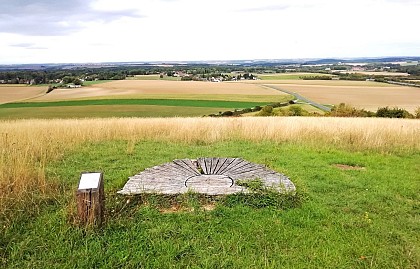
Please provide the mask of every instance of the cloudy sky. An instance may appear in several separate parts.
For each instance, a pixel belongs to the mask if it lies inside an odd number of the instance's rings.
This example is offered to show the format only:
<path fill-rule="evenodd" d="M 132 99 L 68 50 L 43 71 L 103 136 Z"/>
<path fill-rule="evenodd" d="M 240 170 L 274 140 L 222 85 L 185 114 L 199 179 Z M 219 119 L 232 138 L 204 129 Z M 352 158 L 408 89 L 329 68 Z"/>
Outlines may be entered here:
<path fill-rule="evenodd" d="M 420 36 L 419 32 L 420 0 L 236 0 L 0 0 L 0 64 L 23 63 L 93 62 L 116 61 L 167 61 L 257 59 L 351 57 L 406 56 L 420 56 Z"/>

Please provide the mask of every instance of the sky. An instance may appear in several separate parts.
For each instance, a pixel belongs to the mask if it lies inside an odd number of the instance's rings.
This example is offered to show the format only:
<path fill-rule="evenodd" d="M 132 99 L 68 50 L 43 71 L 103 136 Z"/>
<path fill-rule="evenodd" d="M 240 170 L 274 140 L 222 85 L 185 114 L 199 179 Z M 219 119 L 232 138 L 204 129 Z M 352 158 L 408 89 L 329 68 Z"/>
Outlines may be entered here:
<path fill-rule="evenodd" d="M 0 64 L 41 63 L 79 63 L 141 61 L 200 61 L 262 59 L 333 58 L 400 56 L 420 56 L 420 32 L 419 28 L 420 0 L 20 0 L 0 0 Z"/>

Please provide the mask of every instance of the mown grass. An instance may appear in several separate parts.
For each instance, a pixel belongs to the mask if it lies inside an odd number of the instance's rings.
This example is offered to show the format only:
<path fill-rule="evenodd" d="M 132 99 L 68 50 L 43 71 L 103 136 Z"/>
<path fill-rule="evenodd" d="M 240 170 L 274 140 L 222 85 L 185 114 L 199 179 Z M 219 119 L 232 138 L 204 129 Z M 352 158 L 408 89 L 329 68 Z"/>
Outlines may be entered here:
<path fill-rule="evenodd" d="M 110 105 L 148 105 L 171 106 L 194 107 L 205 107 L 228 108 L 241 108 L 252 107 L 267 104 L 266 102 L 245 102 L 235 101 L 213 100 L 198 100 L 176 99 L 100 99 L 98 100 L 83 100 L 65 101 L 43 102 L 31 102 L 11 103 L 0 105 L 0 109 L 5 108 L 25 108 L 54 107 L 77 106 Z"/>
<path fill-rule="evenodd" d="M 58 187 L 55 194 L 22 211 L 14 211 L 14 219 L 2 222 L 0 264 L 6 268 L 240 268 L 418 268 L 420 264 L 419 188 L 420 154 L 418 150 L 396 150 L 394 154 L 373 149 L 342 148 L 324 143 L 257 141 L 237 139 L 212 142 L 198 139 L 188 142 L 155 141 L 133 138 L 84 143 L 65 153 L 45 167 L 47 179 Z M 179 158 L 195 158 L 201 156 L 220 156 L 241 157 L 253 162 L 260 163 L 289 176 L 297 186 L 299 194 L 306 198 L 286 209 L 271 207 L 257 208 L 238 203 L 216 203 L 214 211 L 206 211 L 195 195 L 180 197 L 179 211 L 165 211 L 162 204 L 149 199 L 145 205 L 142 197 L 125 197 L 114 194 L 130 176 L 146 168 Z M 73 197 L 80 171 L 104 171 L 107 200 L 106 225 L 101 229 L 86 230 L 73 225 L 72 216 L 74 209 Z M 363 166 L 365 170 L 341 170 L 334 165 L 341 164 Z"/>

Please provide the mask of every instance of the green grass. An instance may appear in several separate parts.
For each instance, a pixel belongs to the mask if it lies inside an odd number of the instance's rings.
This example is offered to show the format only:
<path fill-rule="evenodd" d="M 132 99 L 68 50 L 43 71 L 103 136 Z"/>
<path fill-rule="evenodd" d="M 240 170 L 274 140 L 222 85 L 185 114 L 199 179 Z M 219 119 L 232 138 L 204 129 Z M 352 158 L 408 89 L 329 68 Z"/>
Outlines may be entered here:
<path fill-rule="evenodd" d="M 57 183 L 60 191 L 53 197 L 39 201 L 24 211 L 15 211 L 13 219 L 2 220 L 0 242 L 0 267 L 7 268 L 420 268 L 420 227 L 419 222 L 420 196 L 419 191 L 420 153 L 395 150 L 394 154 L 369 151 L 358 152 L 325 146 L 312 146 L 299 143 L 287 143 L 232 141 L 207 144 L 199 141 L 188 144 L 146 141 L 111 141 L 102 143 L 90 143 L 65 154 L 62 159 L 49 164 L 47 168 L 48 180 Z M 218 156 L 241 157 L 247 160 L 263 164 L 289 176 L 306 199 L 299 205 L 281 210 L 271 207 L 257 209 L 244 205 L 218 205 L 214 211 L 203 211 L 198 204 L 193 212 L 160 213 L 156 203 L 142 204 L 142 197 L 123 197 L 114 193 L 123 186 L 128 177 L 146 168 L 179 158 L 195 158 L 201 156 Z M 81 171 L 104 171 L 106 188 L 107 222 L 101 230 L 85 230 L 72 225 L 71 220 L 74 205 L 72 201 Z M 341 170 L 333 164 L 363 165 L 364 171 Z M 194 204 L 194 198 L 183 197 L 179 198 Z"/>
<path fill-rule="evenodd" d="M 198 117 L 225 111 L 232 109 L 230 108 L 194 107 L 172 106 L 140 105 L 85 105 L 83 106 L 73 106 L 51 107 L 42 107 L 4 108 L 0 108 L 0 119 L 43 119 L 66 118 L 99 118 L 122 117 L 176 117 L 180 116 L 185 117 Z"/>
<path fill-rule="evenodd" d="M 0 105 L 0 109 L 5 108 L 25 108 L 54 107 L 81 106 L 108 105 L 148 105 L 171 106 L 196 107 L 233 108 L 241 108 L 252 107 L 267 104 L 260 102 L 244 102 L 234 101 L 212 100 L 205 100 L 161 99 L 102 99 L 98 100 L 85 100 L 65 101 L 43 102 L 31 102 L 11 103 Z"/>

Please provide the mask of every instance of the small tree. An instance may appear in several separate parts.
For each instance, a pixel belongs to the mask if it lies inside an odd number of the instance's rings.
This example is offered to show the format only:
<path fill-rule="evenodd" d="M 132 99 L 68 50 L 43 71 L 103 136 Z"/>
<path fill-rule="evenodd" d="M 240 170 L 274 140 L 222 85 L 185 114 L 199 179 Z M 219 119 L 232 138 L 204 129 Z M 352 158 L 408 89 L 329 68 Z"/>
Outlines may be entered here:
<path fill-rule="evenodd" d="M 289 111 L 289 115 L 292 116 L 302 116 L 303 112 L 302 108 L 299 106 L 290 106 Z"/>
<path fill-rule="evenodd" d="M 74 84 L 77 85 L 82 85 L 83 83 L 79 78 L 75 78 L 73 81 Z"/>
<path fill-rule="evenodd" d="M 409 112 L 404 109 L 396 107 L 394 108 L 384 107 L 378 109 L 376 115 L 378 117 L 397 118 L 411 118 L 413 117 Z"/>
<path fill-rule="evenodd" d="M 255 115 L 260 116 L 272 116 L 273 114 L 273 107 L 271 106 L 264 106 L 261 111 L 257 114 Z"/>
<path fill-rule="evenodd" d="M 55 89 L 56 88 L 51 85 L 49 85 L 46 93 L 49 93 Z"/>

